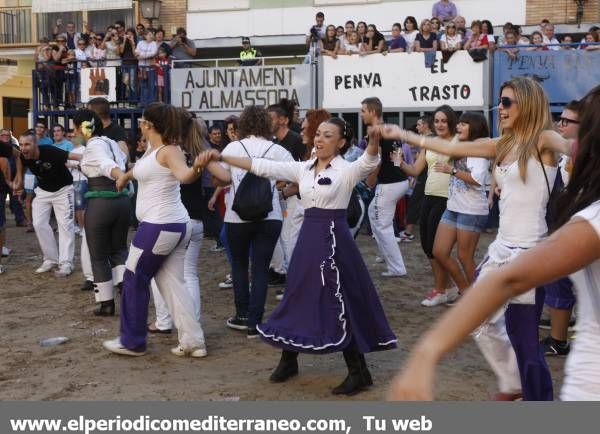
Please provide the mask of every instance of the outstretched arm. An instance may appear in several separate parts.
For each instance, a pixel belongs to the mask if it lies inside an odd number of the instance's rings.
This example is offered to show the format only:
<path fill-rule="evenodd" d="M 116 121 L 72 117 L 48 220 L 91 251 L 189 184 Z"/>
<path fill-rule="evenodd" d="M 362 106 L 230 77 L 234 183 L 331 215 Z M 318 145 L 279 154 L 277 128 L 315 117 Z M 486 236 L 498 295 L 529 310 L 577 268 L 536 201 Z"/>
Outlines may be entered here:
<path fill-rule="evenodd" d="M 542 149 L 556 152 L 570 156 L 572 153 L 572 146 L 574 141 L 571 139 L 565 139 L 559 134 L 555 131 L 551 130 L 544 130 L 541 135 Z"/>
<path fill-rule="evenodd" d="M 498 139 L 480 139 L 476 141 L 459 141 L 455 139 L 449 141 L 436 137 L 431 137 L 421 136 L 411 132 L 402 129 L 396 125 L 388 125 L 382 126 L 382 136 L 387 139 L 401 140 L 415 146 L 431 150 L 435 152 L 453 157 L 476 157 L 491 158 L 496 156 L 496 146 Z"/>
<path fill-rule="evenodd" d="M 444 355 L 459 345 L 471 332 L 510 298 L 546 283 L 570 274 L 597 260 L 600 256 L 600 237 L 592 225 L 586 221 L 578 218 L 570 222 L 541 244 L 525 252 L 513 261 L 499 269 L 488 273 L 479 279 L 454 308 L 446 313 L 420 340 L 412 352 L 402 371 L 394 380 L 388 398 L 394 400 L 433 400 L 433 388 L 436 365 Z"/>

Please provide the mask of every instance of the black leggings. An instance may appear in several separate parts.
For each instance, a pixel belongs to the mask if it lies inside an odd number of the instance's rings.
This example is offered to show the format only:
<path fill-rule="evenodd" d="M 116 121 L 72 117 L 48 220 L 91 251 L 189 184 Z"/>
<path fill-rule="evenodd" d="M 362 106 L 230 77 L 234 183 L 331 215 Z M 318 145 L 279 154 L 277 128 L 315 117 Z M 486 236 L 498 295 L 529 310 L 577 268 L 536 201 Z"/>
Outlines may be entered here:
<path fill-rule="evenodd" d="M 93 274 L 95 283 L 112 281 L 112 268 L 124 264 L 128 254 L 127 236 L 129 225 L 129 214 L 130 200 L 126 195 L 115 198 L 92 198 L 88 200 L 85 222 L 86 237 L 90 255 Z"/>
<path fill-rule="evenodd" d="M 425 195 L 422 204 L 419 228 L 420 230 L 421 245 L 424 252 L 428 258 L 433 259 L 433 247 L 438 226 L 446 207 L 447 198 L 443 197 Z"/>

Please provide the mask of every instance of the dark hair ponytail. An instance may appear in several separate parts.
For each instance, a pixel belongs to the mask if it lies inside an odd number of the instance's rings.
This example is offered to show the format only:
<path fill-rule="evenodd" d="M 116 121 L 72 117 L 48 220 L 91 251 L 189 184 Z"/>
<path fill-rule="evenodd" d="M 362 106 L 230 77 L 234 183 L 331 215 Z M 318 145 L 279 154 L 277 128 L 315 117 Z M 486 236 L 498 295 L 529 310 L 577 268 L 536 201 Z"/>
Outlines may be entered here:
<path fill-rule="evenodd" d="M 75 127 L 79 128 L 83 122 L 90 122 L 91 134 L 92 137 L 97 136 L 102 136 L 104 128 L 101 120 L 98 114 L 92 110 L 86 109 L 79 109 L 75 114 L 73 118 L 73 122 Z"/>
<path fill-rule="evenodd" d="M 353 132 L 350 124 L 344 120 L 338 117 L 333 117 L 325 121 L 326 122 L 337 126 L 339 130 L 341 137 L 345 139 L 345 143 L 340 150 L 340 155 L 344 155 L 351 146 L 351 140 L 353 136 Z"/>

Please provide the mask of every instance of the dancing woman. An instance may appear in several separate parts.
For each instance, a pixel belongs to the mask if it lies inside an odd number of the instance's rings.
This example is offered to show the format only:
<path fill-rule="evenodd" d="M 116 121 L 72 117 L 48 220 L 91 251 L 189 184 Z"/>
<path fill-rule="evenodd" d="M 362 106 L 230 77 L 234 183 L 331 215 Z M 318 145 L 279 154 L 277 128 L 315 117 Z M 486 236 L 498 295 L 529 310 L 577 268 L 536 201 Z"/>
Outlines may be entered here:
<path fill-rule="evenodd" d="M 571 154 L 571 141 L 565 139 L 553 130 L 547 97 L 539 84 L 529 78 L 517 77 L 503 84 L 500 91 L 499 112 L 501 137 L 486 140 L 449 142 L 437 138 L 420 137 L 394 126 L 383 127 L 383 135 L 405 140 L 412 144 L 455 157 L 465 156 L 495 158 L 494 172 L 497 183 L 501 189 L 500 224 L 497 238 L 489 247 L 487 256 L 479 267 L 479 276 L 511 262 L 519 255 L 538 244 L 547 236 L 547 226 L 544 218 L 550 191 L 557 171 L 556 152 Z M 497 399 L 510 399 L 518 397 L 522 393 L 524 400 L 553 400 L 550 372 L 538 345 L 538 323 L 543 305 L 543 293 L 532 286 L 530 290 L 510 300 L 507 307 L 501 309 L 484 324 L 474 336 L 488 362 L 497 375 L 501 394 Z"/>
<path fill-rule="evenodd" d="M 193 309 L 196 320 L 201 324 L 201 295 L 200 282 L 198 274 L 198 262 L 204 233 L 202 219 L 202 202 L 197 199 L 202 196 L 202 179 L 200 178 L 189 184 L 181 184 L 180 189 L 182 202 L 190 217 L 190 240 L 186 248 L 184 262 L 184 273 L 185 287 L 193 301 Z M 209 148 L 206 142 L 207 130 L 204 120 L 192 118 L 191 114 L 182 108 L 178 108 L 183 136 L 181 141 L 188 166 L 192 166 L 195 159 L 202 151 Z M 170 334 L 173 326 L 173 319 L 156 283 L 152 281 L 151 287 L 156 311 L 156 322 L 148 325 L 148 333 Z M 193 357 L 203 357 L 207 355 L 206 351 L 187 352 L 180 346 L 171 350 L 174 355 L 180 356 L 189 355 Z"/>
<path fill-rule="evenodd" d="M 367 177 L 378 165 L 379 137 L 376 132 L 370 139 L 366 152 L 352 164 L 341 157 L 349 147 L 349 133 L 347 125 L 343 120 L 336 118 L 323 122 L 318 128 L 314 143 L 316 158 L 305 162 L 277 162 L 259 158 L 242 158 L 211 153 L 212 158 L 220 158 L 228 164 L 273 179 L 298 183 L 305 213 L 297 244 L 291 259 L 286 289 L 282 300 L 267 322 L 256 327 L 266 342 L 283 350 L 280 363 L 270 377 L 271 382 L 282 382 L 298 373 L 297 353 L 321 354 L 342 351 L 348 368 L 348 377 L 333 390 L 334 394 L 354 394 L 373 384 L 363 353 L 394 348 L 397 340 L 389 326 L 375 288 L 346 221 L 346 209 L 353 189 L 357 182 Z"/>
<path fill-rule="evenodd" d="M 583 108 L 578 138 L 579 146 L 571 180 L 560 202 L 561 213 L 557 223 L 563 226 L 549 238 L 519 256 L 499 269 L 480 277 L 474 285 L 454 308 L 446 313 L 421 339 L 412 352 L 401 374 L 394 380 L 389 397 L 393 399 L 416 400 L 432 399 L 436 364 L 443 356 L 457 346 L 470 333 L 505 303 L 545 283 L 569 275 L 574 283 L 579 303 L 578 320 L 578 335 L 565 366 L 565 377 L 561 393 L 561 400 L 600 400 L 600 378 L 598 370 L 600 363 L 600 183 L 598 144 L 600 133 L 600 87 L 595 87 L 583 100 Z M 554 135 L 545 132 L 539 137 L 544 149 L 567 148 Z M 503 109 L 502 117 L 512 116 Z"/>
<path fill-rule="evenodd" d="M 429 307 L 447 302 L 446 289 L 448 285 L 448 274 L 433 253 L 434 243 L 440 220 L 446 209 L 450 174 L 432 170 L 435 165 L 448 164 L 451 160 L 442 152 L 438 153 L 429 149 L 423 149 L 413 166 L 401 161 L 400 169 L 409 176 L 418 177 L 427 168 L 427 178 L 425 182 L 424 195 L 421 207 L 421 212 L 419 226 L 421 244 L 423 251 L 429 259 L 434 277 L 434 287 L 420 304 Z M 437 108 L 434 113 L 434 127 L 436 135 L 443 140 L 451 140 L 456 133 L 457 117 L 452 108 L 446 104 Z"/>
<path fill-rule="evenodd" d="M 93 314 L 100 316 L 109 316 L 115 314 L 114 287 L 122 283 L 127 255 L 127 237 L 129 225 L 129 211 L 130 203 L 127 190 L 118 192 L 115 181 L 126 172 L 126 158 L 117 143 L 103 135 L 103 125 L 99 116 L 91 110 L 83 109 L 77 112 L 73 118 L 75 135 L 86 139 L 86 145 L 81 164 L 81 170 L 88 179 L 87 208 L 85 222 L 85 238 L 91 262 L 96 302 L 100 304 Z M 82 252 L 87 247 L 82 243 Z"/>
<path fill-rule="evenodd" d="M 490 161 L 484 158 L 465 157 L 461 159 L 454 160 L 452 164 L 439 163 L 434 166 L 434 171 L 451 175 L 447 208 L 442 217 L 436 233 L 433 251 L 435 258 L 450 275 L 458 288 L 459 294 L 467 288 L 474 280 L 476 266 L 474 258 L 475 252 L 481 233 L 486 227 L 489 210 L 485 188 L 488 178 Z M 467 140 L 471 141 L 489 137 L 489 129 L 485 117 L 479 113 L 465 112 L 460 116 L 457 128 L 459 140 Z M 451 256 L 454 245 L 456 245 L 457 259 Z"/>
<path fill-rule="evenodd" d="M 161 103 L 148 104 L 139 121 L 141 132 L 151 148 L 137 163 L 132 170 L 117 179 L 117 189 L 122 190 L 132 178 L 137 179 L 139 189 L 135 213 L 140 223 L 130 247 L 123 284 L 120 336 L 104 342 L 104 348 L 115 353 L 132 356 L 145 355 L 150 281 L 154 277 L 158 287 L 172 315 L 179 334 L 179 344 L 184 352 L 199 356 L 206 353 L 203 331 L 195 317 L 192 298 L 186 289 L 184 277 L 184 267 L 185 249 L 191 235 L 190 218 L 180 198 L 180 183 L 191 183 L 199 178 L 200 172 L 197 167 L 188 167 L 183 151 L 175 145 L 183 136 L 178 112 L 175 107 Z"/>

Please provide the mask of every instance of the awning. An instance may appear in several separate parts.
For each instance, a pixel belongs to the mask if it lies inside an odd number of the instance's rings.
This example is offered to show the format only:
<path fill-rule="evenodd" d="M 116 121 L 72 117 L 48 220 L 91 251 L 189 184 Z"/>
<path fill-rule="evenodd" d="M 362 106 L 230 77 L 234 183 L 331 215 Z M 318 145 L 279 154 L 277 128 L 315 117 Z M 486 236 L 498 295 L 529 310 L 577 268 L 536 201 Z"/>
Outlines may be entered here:
<path fill-rule="evenodd" d="M 132 8 L 132 0 L 55 0 L 51 1 L 45 0 L 32 0 L 32 12 L 37 13 L 46 13 L 72 11 L 95 10 L 126 9 Z"/>

